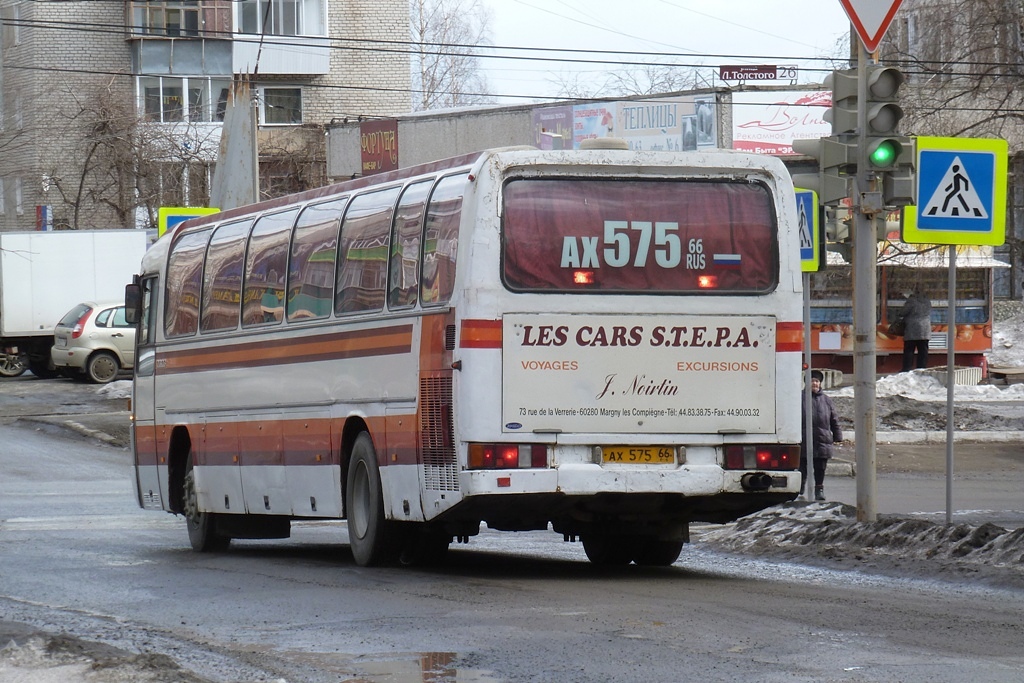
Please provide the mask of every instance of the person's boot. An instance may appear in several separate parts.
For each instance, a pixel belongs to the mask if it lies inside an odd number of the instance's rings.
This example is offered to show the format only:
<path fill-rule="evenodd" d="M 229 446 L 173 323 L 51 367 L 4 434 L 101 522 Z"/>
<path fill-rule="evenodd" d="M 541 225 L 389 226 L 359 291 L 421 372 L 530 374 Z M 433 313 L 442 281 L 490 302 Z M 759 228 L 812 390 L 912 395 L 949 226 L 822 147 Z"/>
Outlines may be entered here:
<path fill-rule="evenodd" d="M 826 500 L 823 489 L 823 486 L 815 486 L 815 501 L 824 501 Z"/>

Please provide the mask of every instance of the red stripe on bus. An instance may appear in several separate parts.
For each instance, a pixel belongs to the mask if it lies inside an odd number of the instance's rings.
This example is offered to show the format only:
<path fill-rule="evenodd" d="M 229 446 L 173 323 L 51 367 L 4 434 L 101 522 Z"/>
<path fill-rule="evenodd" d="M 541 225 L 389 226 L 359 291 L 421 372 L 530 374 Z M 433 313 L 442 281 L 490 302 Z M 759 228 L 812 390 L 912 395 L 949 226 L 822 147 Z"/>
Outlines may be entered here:
<path fill-rule="evenodd" d="M 402 325 L 390 328 L 331 333 L 302 338 L 291 337 L 259 342 L 230 344 L 202 349 L 160 352 L 158 366 L 160 374 L 289 364 L 410 353 L 412 348 L 412 325 Z"/>
<path fill-rule="evenodd" d="M 776 352 L 803 352 L 804 329 L 802 322 L 777 322 L 776 339 Z"/>
<path fill-rule="evenodd" d="M 459 345 L 463 348 L 501 348 L 502 342 L 502 320 L 480 320 L 468 319 L 462 321 Z"/>

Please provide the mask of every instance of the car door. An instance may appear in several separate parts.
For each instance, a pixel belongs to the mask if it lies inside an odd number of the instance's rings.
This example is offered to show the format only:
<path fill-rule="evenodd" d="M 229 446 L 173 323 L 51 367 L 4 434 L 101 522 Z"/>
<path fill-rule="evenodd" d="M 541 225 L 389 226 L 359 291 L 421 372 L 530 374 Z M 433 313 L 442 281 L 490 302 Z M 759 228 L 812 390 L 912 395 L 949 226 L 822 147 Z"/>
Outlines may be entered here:
<path fill-rule="evenodd" d="M 124 362 L 123 364 L 126 369 L 134 366 L 135 357 L 135 327 L 127 323 L 125 316 L 125 306 L 118 306 L 108 320 L 108 326 L 112 328 L 111 333 L 111 338 Z"/>

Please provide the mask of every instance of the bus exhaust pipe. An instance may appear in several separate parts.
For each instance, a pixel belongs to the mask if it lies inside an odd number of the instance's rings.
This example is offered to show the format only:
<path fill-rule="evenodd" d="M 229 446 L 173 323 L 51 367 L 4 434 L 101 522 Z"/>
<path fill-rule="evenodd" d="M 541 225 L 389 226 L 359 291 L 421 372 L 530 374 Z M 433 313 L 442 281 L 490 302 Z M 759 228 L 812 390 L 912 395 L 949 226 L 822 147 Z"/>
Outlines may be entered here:
<path fill-rule="evenodd" d="M 772 476 L 766 473 L 761 472 L 745 473 L 741 479 L 741 484 L 744 490 L 751 491 L 764 491 L 771 488 L 773 481 Z"/>

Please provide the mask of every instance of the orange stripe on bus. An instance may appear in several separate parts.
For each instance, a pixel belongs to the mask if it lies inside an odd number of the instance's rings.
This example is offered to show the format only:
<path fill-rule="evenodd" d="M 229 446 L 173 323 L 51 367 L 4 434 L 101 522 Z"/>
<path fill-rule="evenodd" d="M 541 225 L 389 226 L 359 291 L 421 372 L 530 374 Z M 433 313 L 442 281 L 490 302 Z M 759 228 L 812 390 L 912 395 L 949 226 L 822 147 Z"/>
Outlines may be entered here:
<path fill-rule="evenodd" d="M 402 325 L 390 328 L 326 334 L 303 338 L 290 337 L 269 341 L 238 343 L 208 348 L 160 353 L 159 372 L 185 372 L 288 364 L 409 353 L 412 348 L 412 325 Z"/>
<path fill-rule="evenodd" d="M 137 465 L 167 465 L 160 456 L 169 453 L 171 434 L 176 426 L 188 429 L 197 463 L 206 466 L 323 466 L 339 464 L 341 433 L 345 419 L 299 419 L 269 419 L 198 423 L 136 427 Z M 387 427 L 384 418 L 366 418 L 376 449 L 380 466 L 423 464 L 417 451 L 418 421 L 415 414 L 389 416 Z"/>
<path fill-rule="evenodd" d="M 804 331 L 802 322 L 777 322 L 776 339 L 776 352 L 803 352 L 803 347 Z"/>
<path fill-rule="evenodd" d="M 501 348 L 502 342 L 502 320 L 478 320 L 468 319 L 462 321 L 459 345 L 463 348 Z"/>

